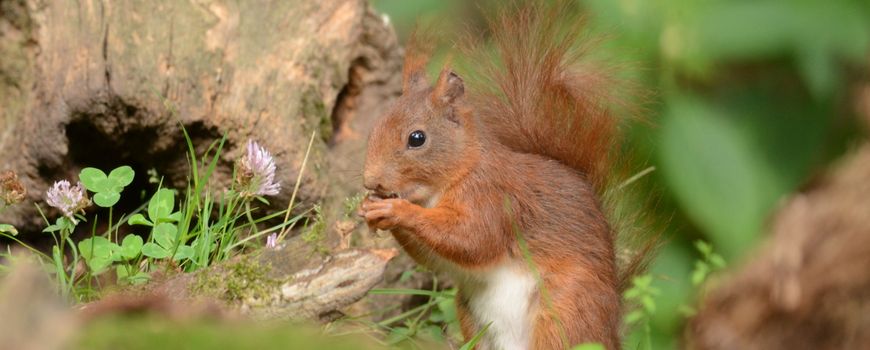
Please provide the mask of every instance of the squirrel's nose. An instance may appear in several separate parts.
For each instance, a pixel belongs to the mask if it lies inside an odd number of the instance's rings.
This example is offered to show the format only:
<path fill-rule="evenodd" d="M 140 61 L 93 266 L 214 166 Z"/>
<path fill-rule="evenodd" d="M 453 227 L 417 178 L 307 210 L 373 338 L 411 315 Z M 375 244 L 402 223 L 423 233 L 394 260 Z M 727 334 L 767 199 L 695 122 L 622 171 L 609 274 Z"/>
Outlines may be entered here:
<path fill-rule="evenodd" d="M 379 180 L 379 176 L 376 176 L 376 172 L 372 171 L 371 167 L 366 167 L 363 174 L 363 184 L 364 188 L 370 191 L 375 191 L 382 190 L 383 187 Z"/>
<path fill-rule="evenodd" d="M 367 176 L 364 180 L 364 188 L 370 191 L 374 191 L 375 192 L 383 190 L 383 186 L 376 180 L 372 178 Z"/>

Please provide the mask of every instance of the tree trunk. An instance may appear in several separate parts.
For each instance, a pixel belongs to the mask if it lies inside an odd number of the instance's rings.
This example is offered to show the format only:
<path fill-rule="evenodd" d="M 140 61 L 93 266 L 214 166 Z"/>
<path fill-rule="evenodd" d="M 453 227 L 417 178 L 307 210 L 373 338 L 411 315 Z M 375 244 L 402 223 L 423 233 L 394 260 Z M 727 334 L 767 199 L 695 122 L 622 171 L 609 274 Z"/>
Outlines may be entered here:
<path fill-rule="evenodd" d="M 395 34 L 383 18 L 375 14 L 364 0 L 288 1 L 76 1 L 0 0 L 0 117 L 0 170 L 10 169 L 18 173 L 28 190 L 27 201 L 4 212 L 0 221 L 14 224 L 23 232 L 35 232 L 43 226 L 33 204 L 43 201 L 43 194 L 53 181 L 64 179 L 76 180 L 80 168 L 91 166 L 106 169 L 127 164 L 137 171 L 136 182 L 128 188 L 115 211 L 127 212 L 142 203 L 138 192 L 155 186 L 148 183 L 147 170 L 154 169 L 168 187 L 186 188 L 188 167 L 181 125 L 188 131 L 198 152 L 204 152 L 211 142 L 228 137 L 214 183 L 224 187 L 231 179 L 233 161 L 239 158 L 248 139 L 257 140 L 275 155 L 282 192 L 272 200 L 273 208 L 286 207 L 312 131 L 317 135 L 297 198 L 304 208 L 328 198 L 342 198 L 360 187 L 351 179 L 360 172 L 363 138 L 371 122 L 399 92 L 400 53 Z"/>

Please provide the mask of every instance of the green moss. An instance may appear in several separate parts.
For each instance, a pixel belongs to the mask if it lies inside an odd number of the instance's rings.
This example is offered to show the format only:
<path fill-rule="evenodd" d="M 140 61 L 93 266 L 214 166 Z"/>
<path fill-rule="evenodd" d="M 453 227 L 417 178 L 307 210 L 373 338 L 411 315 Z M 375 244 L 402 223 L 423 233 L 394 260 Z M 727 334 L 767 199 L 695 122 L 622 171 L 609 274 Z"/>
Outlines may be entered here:
<path fill-rule="evenodd" d="M 262 264 L 253 257 L 245 257 L 238 261 L 226 265 L 220 273 L 209 273 L 205 270 L 197 273 L 196 281 L 190 290 L 195 294 L 216 297 L 228 301 L 236 301 L 267 300 L 271 298 L 275 291 L 284 281 L 269 277 L 271 266 Z"/>
<path fill-rule="evenodd" d="M 312 88 L 304 92 L 301 97 L 301 109 L 304 116 L 315 123 L 314 129 L 324 142 L 328 142 L 332 138 L 333 130 L 333 126 L 331 117 L 331 113 L 328 113 L 322 98 L 316 90 Z"/>
<path fill-rule="evenodd" d="M 353 217 L 359 206 L 362 202 L 364 198 L 364 194 L 360 192 L 355 194 L 352 196 L 348 197 L 343 201 L 344 217 L 345 219 L 349 219 Z"/>
<path fill-rule="evenodd" d="M 327 225 L 322 209 L 320 205 L 315 205 L 314 208 L 315 215 L 310 225 L 305 225 L 307 226 L 301 237 L 305 242 L 311 244 L 317 252 L 324 253 L 328 253 L 328 250 L 324 244 Z"/>

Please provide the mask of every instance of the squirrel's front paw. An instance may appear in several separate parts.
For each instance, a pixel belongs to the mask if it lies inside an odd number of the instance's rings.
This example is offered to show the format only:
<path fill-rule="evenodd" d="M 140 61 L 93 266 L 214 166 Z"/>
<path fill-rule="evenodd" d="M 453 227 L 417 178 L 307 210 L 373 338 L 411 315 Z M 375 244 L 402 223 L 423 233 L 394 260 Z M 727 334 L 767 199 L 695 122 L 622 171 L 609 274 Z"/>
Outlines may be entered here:
<path fill-rule="evenodd" d="M 366 199 L 361 206 L 362 212 L 368 226 L 374 228 L 384 230 L 389 230 L 403 226 L 407 226 L 411 211 L 413 210 L 413 204 L 403 199 L 393 199 L 386 199 L 376 200 Z"/>

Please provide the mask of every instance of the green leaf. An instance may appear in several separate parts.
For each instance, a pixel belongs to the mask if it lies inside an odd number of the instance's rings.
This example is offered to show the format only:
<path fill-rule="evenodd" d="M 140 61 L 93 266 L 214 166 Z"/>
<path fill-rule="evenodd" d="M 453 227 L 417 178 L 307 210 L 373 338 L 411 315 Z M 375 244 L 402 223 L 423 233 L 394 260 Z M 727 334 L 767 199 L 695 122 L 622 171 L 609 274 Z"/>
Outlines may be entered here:
<path fill-rule="evenodd" d="M 71 232 L 75 229 L 75 224 L 70 219 L 65 216 L 60 216 L 62 217 L 57 218 L 56 223 L 63 231 L 64 228 L 67 232 Z"/>
<path fill-rule="evenodd" d="M 429 324 L 424 327 L 419 333 L 427 334 L 436 342 L 445 342 L 444 333 L 441 326 L 433 324 Z"/>
<path fill-rule="evenodd" d="M 625 316 L 624 322 L 627 324 L 633 324 L 644 318 L 645 316 L 644 312 L 641 310 L 634 310 L 629 313 L 629 314 Z"/>
<path fill-rule="evenodd" d="M 122 188 L 117 190 L 120 191 L 124 187 L 128 186 L 133 181 L 135 173 L 133 169 L 129 166 L 121 166 L 111 171 L 111 172 L 108 176 L 108 178 L 114 181 L 115 185 L 119 186 Z"/>
<path fill-rule="evenodd" d="M 640 299 L 641 303 L 648 314 L 652 314 L 655 312 L 656 308 L 655 302 L 651 295 L 645 295 Z"/>
<path fill-rule="evenodd" d="M 725 268 L 727 264 L 726 263 L 724 259 L 719 255 L 714 253 L 709 258 L 710 263 L 717 269 L 721 269 Z"/>
<path fill-rule="evenodd" d="M 123 257 L 127 260 L 133 259 L 137 257 L 140 253 L 143 245 L 143 240 L 139 235 L 129 234 L 123 239 L 121 247 L 121 253 Z"/>
<path fill-rule="evenodd" d="M 692 273 L 691 277 L 691 281 L 693 285 L 697 286 L 701 284 L 705 280 L 709 270 L 706 264 L 702 262 L 698 261 L 695 268 Z"/>
<path fill-rule="evenodd" d="M 480 342 L 483 337 L 483 336 L 487 331 L 491 324 L 492 323 L 489 323 L 478 332 L 473 338 L 466 343 L 461 346 L 459 350 L 470 350 L 474 349 L 476 345 Z"/>
<path fill-rule="evenodd" d="M 109 257 L 111 254 L 111 249 L 109 246 L 111 242 L 107 239 L 96 235 L 95 237 L 84 239 L 77 244 L 81 256 L 86 260 L 98 256 Z"/>
<path fill-rule="evenodd" d="M 707 256 L 712 253 L 712 246 L 706 242 L 705 242 L 701 240 L 696 240 L 694 243 L 696 248 L 703 256 Z"/>
<path fill-rule="evenodd" d="M 96 275 L 105 272 L 112 262 L 113 262 L 111 258 L 101 257 L 95 257 L 87 261 L 87 265 L 89 266 L 92 271 L 92 274 Z"/>
<path fill-rule="evenodd" d="M 138 271 L 133 275 L 129 275 L 128 267 L 120 265 L 116 267 L 116 271 L 117 279 L 119 283 L 128 283 L 133 285 L 137 285 L 142 284 L 146 282 L 150 279 L 150 275 L 144 272 Z"/>
<path fill-rule="evenodd" d="M 8 235 L 16 236 L 18 233 L 17 229 L 13 226 L 9 224 L 0 224 L 0 233 L 10 234 Z"/>
<path fill-rule="evenodd" d="M 652 276 L 650 275 L 642 275 L 633 278 L 633 284 L 638 287 L 642 289 L 644 289 L 649 286 L 652 282 Z"/>
<path fill-rule="evenodd" d="M 52 224 L 42 230 L 42 232 L 47 233 L 55 232 L 61 230 L 62 228 L 62 226 L 57 224 Z"/>
<path fill-rule="evenodd" d="M 156 223 L 160 219 L 169 217 L 173 212 L 175 201 L 175 195 L 173 191 L 169 189 L 159 189 L 152 197 L 149 202 L 148 209 L 148 216 L 151 221 Z"/>
<path fill-rule="evenodd" d="M 172 258 L 177 261 L 185 259 L 189 259 L 193 257 L 195 252 L 193 248 L 190 246 L 185 245 L 181 245 L 177 248 L 175 256 Z"/>
<path fill-rule="evenodd" d="M 117 281 L 120 282 L 124 280 L 128 277 L 128 271 L 127 267 L 122 265 L 118 265 L 117 267 L 116 265 L 116 271 Z"/>
<path fill-rule="evenodd" d="M 144 215 L 138 213 L 133 215 L 128 219 L 128 225 L 138 225 L 153 226 L 152 222 L 146 219 Z"/>
<path fill-rule="evenodd" d="M 456 321 L 457 319 L 455 303 L 453 298 L 444 298 L 441 300 L 439 300 L 437 305 L 439 310 L 441 311 L 444 317 L 444 321 L 447 323 L 451 323 Z"/>
<path fill-rule="evenodd" d="M 95 236 L 97 237 L 88 238 L 83 240 L 78 243 L 79 252 L 82 257 L 91 270 L 93 274 L 98 274 L 104 272 L 105 269 L 110 266 L 114 259 L 113 256 L 113 252 L 119 247 L 104 237 Z"/>
<path fill-rule="evenodd" d="M 390 330 L 390 334 L 387 337 L 386 342 L 391 345 L 397 344 L 409 338 L 412 334 L 411 330 L 406 327 L 395 327 Z"/>
<path fill-rule="evenodd" d="M 128 277 L 128 281 L 132 284 L 134 285 L 138 285 L 146 283 L 150 280 L 150 276 L 148 273 L 144 272 L 139 272 L 134 275 Z"/>
<path fill-rule="evenodd" d="M 143 245 L 142 250 L 142 254 L 148 257 L 156 259 L 164 259 L 169 256 L 169 252 L 165 249 L 154 243 L 148 242 Z"/>
<path fill-rule="evenodd" d="M 175 243 L 177 233 L 177 229 L 175 225 L 168 223 L 159 223 L 152 231 L 152 236 L 154 241 L 159 245 L 167 250 L 173 247 Z"/>
<path fill-rule="evenodd" d="M 108 178 L 106 174 L 102 171 L 96 168 L 88 167 L 81 170 L 79 174 L 79 178 L 82 183 L 86 188 L 92 192 L 100 192 L 106 190 L 105 183 Z"/>
<path fill-rule="evenodd" d="M 120 197 L 120 193 L 116 192 L 97 192 L 94 196 L 94 203 L 101 207 L 108 208 L 113 206 L 119 201 Z"/>
<path fill-rule="evenodd" d="M 703 229 L 709 233 L 715 245 L 732 256 L 737 256 L 753 243 L 761 228 L 768 209 L 772 203 L 770 193 L 782 186 L 775 181 L 774 175 L 764 156 L 748 138 L 749 134 L 738 122 L 740 118 L 718 110 L 699 100 L 683 97 L 669 101 L 670 111 L 666 114 L 661 126 L 661 155 L 662 173 L 682 208 Z"/>
<path fill-rule="evenodd" d="M 118 262 L 126 260 L 123 255 L 123 250 L 121 246 L 112 242 L 110 242 L 109 247 L 110 253 L 110 257 L 112 261 Z"/>
<path fill-rule="evenodd" d="M 433 310 L 430 314 L 427 321 L 436 323 L 440 322 L 444 322 L 445 320 L 444 313 L 439 310 Z"/>

